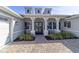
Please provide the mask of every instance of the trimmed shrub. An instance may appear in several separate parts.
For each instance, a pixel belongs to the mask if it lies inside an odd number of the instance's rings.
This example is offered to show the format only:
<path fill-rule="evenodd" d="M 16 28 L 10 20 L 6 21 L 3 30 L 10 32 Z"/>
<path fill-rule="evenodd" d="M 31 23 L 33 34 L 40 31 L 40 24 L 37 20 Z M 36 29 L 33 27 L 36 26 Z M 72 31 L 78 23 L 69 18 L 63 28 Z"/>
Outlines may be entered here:
<path fill-rule="evenodd" d="M 50 37 L 52 39 L 62 39 L 62 35 L 59 33 L 55 33 L 53 34 L 49 34 L 48 37 Z"/>
<path fill-rule="evenodd" d="M 61 33 L 56 33 L 50 34 L 47 36 L 47 40 L 60 39 L 72 39 L 77 38 L 75 35 L 69 32 L 59 32 Z"/>
<path fill-rule="evenodd" d="M 35 38 L 30 34 L 23 34 L 19 36 L 15 41 L 33 41 Z"/>
<path fill-rule="evenodd" d="M 64 39 L 70 39 L 75 37 L 76 36 L 71 33 L 67 32 L 62 32 L 61 34 Z"/>

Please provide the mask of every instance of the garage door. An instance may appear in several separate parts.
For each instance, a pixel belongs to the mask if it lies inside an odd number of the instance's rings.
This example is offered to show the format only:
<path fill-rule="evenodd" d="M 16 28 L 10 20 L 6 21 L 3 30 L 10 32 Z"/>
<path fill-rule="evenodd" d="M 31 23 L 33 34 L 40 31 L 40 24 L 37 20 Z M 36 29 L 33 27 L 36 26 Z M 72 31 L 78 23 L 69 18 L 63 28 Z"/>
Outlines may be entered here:
<path fill-rule="evenodd" d="M 9 21 L 5 19 L 4 21 L 4 19 L 0 19 L 0 46 L 4 45 L 5 44 L 6 44 L 9 39 Z"/>

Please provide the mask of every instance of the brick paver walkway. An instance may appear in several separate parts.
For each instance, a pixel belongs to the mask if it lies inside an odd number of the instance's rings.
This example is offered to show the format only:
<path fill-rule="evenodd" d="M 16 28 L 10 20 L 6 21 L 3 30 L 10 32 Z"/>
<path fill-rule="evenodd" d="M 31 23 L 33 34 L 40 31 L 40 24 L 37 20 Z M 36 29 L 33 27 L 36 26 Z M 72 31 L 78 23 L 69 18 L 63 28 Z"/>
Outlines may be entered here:
<path fill-rule="evenodd" d="M 36 37 L 35 41 L 26 41 L 14 42 L 11 44 L 0 50 L 0 52 L 14 53 L 23 53 L 21 52 L 25 53 L 29 53 L 27 52 L 32 53 L 34 52 L 35 53 L 41 52 L 39 53 L 66 53 L 79 52 L 79 45 L 78 47 L 79 43 L 79 42 L 78 38 L 77 40 L 52 40 L 48 41 L 44 38 L 46 37 L 40 36 L 36 36 Z M 72 43 L 76 42 L 75 43 L 75 44 Z"/>

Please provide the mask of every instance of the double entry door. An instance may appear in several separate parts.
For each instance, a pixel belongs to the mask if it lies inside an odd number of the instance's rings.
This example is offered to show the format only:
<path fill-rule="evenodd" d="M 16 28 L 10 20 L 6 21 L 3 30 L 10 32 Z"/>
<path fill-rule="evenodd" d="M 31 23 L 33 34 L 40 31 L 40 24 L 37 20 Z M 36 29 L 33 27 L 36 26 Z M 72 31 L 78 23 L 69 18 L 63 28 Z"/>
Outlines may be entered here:
<path fill-rule="evenodd" d="M 43 32 L 43 22 L 35 22 L 35 33 L 36 35 L 40 35 L 41 34 L 42 36 Z"/>

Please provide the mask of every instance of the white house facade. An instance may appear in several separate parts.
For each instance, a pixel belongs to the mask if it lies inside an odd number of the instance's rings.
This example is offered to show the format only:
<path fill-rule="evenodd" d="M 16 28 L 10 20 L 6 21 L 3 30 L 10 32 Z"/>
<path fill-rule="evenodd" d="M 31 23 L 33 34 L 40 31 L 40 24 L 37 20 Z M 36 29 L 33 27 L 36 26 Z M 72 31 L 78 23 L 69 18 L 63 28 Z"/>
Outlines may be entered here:
<path fill-rule="evenodd" d="M 52 15 L 51 12 L 52 9 L 50 8 L 44 8 L 42 11 L 42 8 L 33 8 L 35 9 L 29 8 L 25 8 L 26 10 L 25 14 L 22 15 L 18 14 L 12 10 L 7 7 L 1 7 L 0 5 L 0 46 L 2 46 L 10 42 L 12 42 L 20 35 L 26 31 L 27 33 L 31 33 L 33 35 L 42 35 L 46 36 L 51 33 L 56 32 L 67 31 L 71 32 L 77 36 L 79 37 L 79 15 Z"/>

